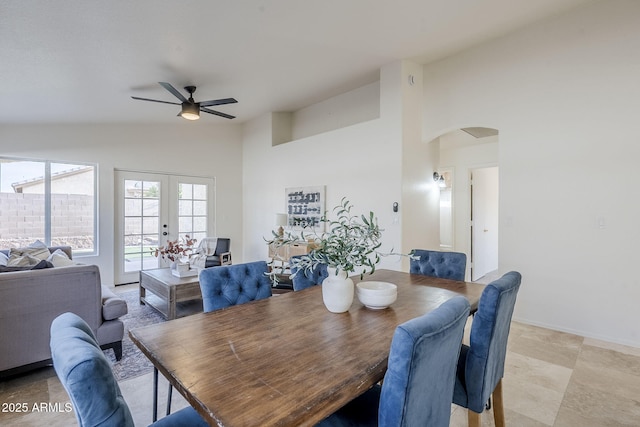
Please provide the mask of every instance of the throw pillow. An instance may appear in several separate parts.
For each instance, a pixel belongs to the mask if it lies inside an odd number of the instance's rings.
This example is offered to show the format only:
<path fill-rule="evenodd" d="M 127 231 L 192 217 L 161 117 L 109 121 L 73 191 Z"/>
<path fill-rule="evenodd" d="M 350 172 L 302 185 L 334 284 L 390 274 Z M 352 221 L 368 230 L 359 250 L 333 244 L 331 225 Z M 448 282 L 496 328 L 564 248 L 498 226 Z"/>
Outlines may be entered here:
<path fill-rule="evenodd" d="M 0 266 L 6 266 L 8 261 L 8 257 L 7 256 L 4 252 L 0 252 Z"/>
<path fill-rule="evenodd" d="M 46 260 L 51 254 L 48 248 L 45 244 L 38 240 L 35 241 L 35 242 L 26 247 L 22 248 L 10 248 L 10 256 L 14 254 L 14 253 L 18 256 L 25 255 L 29 255 L 40 260 Z"/>
<path fill-rule="evenodd" d="M 12 249 L 7 263 L 7 267 L 31 267 L 37 265 L 41 260 L 28 254 L 23 254 L 18 251 L 14 252 Z"/>
<path fill-rule="evenodd" d="M 61 267 L 75 264 L 68 256 L 65 252 L 60 249 L 55 250 L 46 260 L 51 263 L 55 267 Z"/>

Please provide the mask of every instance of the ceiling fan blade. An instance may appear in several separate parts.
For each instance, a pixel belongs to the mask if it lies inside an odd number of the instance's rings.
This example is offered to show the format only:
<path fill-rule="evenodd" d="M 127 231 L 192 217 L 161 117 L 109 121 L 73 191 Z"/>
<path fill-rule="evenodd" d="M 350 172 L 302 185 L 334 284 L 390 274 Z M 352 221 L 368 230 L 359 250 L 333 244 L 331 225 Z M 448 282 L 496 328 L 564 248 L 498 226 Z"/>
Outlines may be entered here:
<path fill-rule="evenodd" d="M 177 105 L 181 105 L 181 103 L 177 103 L 173 102 L 164 101 L 152 99 L 138 97 L 132 96 L 132 99 L 139 100 L 155 102 L 162 103 Z"/>
<path fill-rule="evenodd" d="M 176 89 L 169 83 L 165 82 L 160 82 L 158 83 L 164 87 L 164 88 L 175 96 L 183 102 L 188 102 L 187 98 L 186 98 Z"/>
<path fill-rule="evenodd" d="M 224 118 L 231 119 L 232 119 L 236 117 L 234 116 L 217 111 L 202 107 L 201 106 L 200 111 L 219 116 Z"/>
<path fill-rule="evenodd" d="M 236 99 L 232 98 L 224 98 L 226 99 L 221 99 L 205 101 L 200 102 L 200 106 L 203 107 L 213 106 L 218 105 L 222 105 L 235 103 L 239 102 Z"/>

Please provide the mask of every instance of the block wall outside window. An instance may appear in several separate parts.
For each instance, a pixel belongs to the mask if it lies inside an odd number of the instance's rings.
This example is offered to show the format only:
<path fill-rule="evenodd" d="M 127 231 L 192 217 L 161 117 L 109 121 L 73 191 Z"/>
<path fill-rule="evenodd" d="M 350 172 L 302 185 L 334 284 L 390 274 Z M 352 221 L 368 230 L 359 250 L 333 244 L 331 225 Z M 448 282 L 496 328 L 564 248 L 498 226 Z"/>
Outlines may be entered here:
<path fill-rule="evenodd" d="M 0 157 L 0 248 L 24 247 L 38 239 L 51 246 L 68 245 L 72 247 L 75 255 L 96 254 L 96 248 L 96 169 L 95 165 L 14 159 Z"/>

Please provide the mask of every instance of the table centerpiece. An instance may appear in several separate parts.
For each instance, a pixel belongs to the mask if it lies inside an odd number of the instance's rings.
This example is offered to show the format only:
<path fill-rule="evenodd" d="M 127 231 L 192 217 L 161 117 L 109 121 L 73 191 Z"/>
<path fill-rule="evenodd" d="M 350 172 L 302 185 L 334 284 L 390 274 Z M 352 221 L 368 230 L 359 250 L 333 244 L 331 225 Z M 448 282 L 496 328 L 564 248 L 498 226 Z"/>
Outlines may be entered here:
<path fill-rule="evenodd" d="M 304 226 L 299 235 L 288 231 L 282 234 L 273 231 L 273 238 L 266 243 L 274 246 L 303 243 L 310 244 L 313 249 L 308 253 L 291 259 L 290 264 L 295 271 L 292 276 L 316 269 L 320 264 L 326 264 L 329 275 L 322 283 L 323 302 L 329 311 L 336 313 L 347 312 L 352 303 L 354 295 L 354 284 L 349 275 L 358 272 L 361 277 L 374 272 L 382 255 L 389 255 L 380 252 L 382 231 L 378 224 L 377 218 L 371 210 L 368 215 L 363 214 L 359 215 L 352 213 L 353 206 L 348 199 L 343 197 L 339 205 L 333 208 L 336 219 L 329 219 L 326 213 L 319 220 L 327 225 L 327 231 L 319 233 L 314 227 Z M 272 280 L 278 280 L 272 273 Z"/>

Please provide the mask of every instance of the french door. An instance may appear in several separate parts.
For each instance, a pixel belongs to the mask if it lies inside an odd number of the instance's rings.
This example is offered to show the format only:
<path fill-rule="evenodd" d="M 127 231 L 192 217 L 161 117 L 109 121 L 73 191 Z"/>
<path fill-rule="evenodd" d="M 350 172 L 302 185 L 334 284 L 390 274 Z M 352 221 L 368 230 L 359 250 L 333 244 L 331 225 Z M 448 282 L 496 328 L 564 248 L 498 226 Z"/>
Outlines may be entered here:
<path fill-rule="evenodd" d="M 139 271 L 158 267 L 158 259 L 152 254 L 155 248 L 165 245 L 170 240 L 184 239 L 186 235 L 199 240 L 215 233 L 214 178 L 205 178 L 118 170 L 115 174 L 116 183 L 115 206 L 115 269 L 114 274 L 115 284 L 133 283 L 139 280 Z"/>

